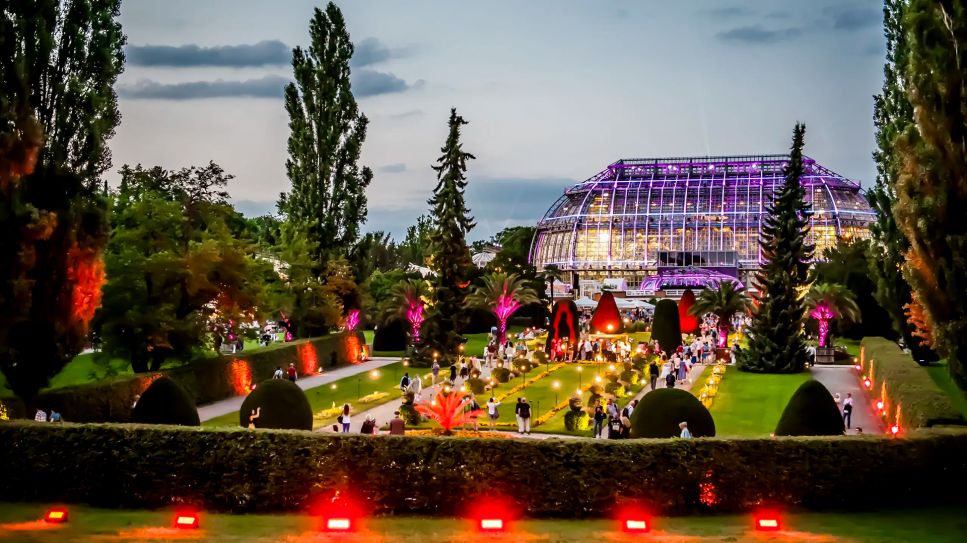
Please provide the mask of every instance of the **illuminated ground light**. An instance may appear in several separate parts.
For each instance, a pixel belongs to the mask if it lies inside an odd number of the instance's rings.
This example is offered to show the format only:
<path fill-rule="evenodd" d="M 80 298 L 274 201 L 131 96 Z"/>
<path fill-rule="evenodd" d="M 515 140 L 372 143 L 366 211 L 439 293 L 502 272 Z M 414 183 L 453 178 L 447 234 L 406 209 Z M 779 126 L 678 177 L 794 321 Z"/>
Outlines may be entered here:
<path fill-rule="evenodd" d="M 44 521 L 48 523 L 55 524 L 64 523 L 68 521 L 68 513 L 67 509 L 63 508 L 54 508 L 49 510 L 48 510 L 44 517 Z"/>
<path fill-rule="evenodd" d="M 324 520 L 324 531 L 335 532 L 347 532 L 353 530 L 355 524 L 351 518 L 345 517 L 332 517 Z"/>
<path fill-rule="evenodd" d="M 755 516 L 755 529 L 758 531 L 779 531 L 781 528 L 781 523 L 779 515 L 771 513 L 761 513 Z"/>
<path fill-rule="evenodd" d="M 893 434 L 894 436 L 899 434 L 900 430 L 899 426 L 897 424 L 893 424 L 890 428 L 890 432 L 892 436 Z"/>
<path fill-rule="evenodd" d="M 856 364 L 855 366 L 854 364 L 854 369 L 857 371 L 862 371 L 862 366 L 858 364 Z"/>
<path fill-rule="evenodd" d="M 513 517 L 512 508 L 508 502 L 501 499 L 488 498 L 483 501 L 475 503 L 469 516 L 473 521 L 477 530 L 481 532 L 490 533 L 504 532 L 508 530 Z"/>
<path fill-rule="evenodd" d="M 506 524 L 504 519 L 500 518 L 492 518 L 487 517 L 479 519 L 478 526 L 481 531 L 488 532 L 497 532 L 504 531 Z"/>
<path fill-rule="evenodd" d="M 199 515 L 197 513 L 189 512 L 182 512 L 175 515 L 174 528 L 183 529 L 189 530 L 198 529 L 200 525 Z"/>
<path fill-rule="evenodd" d="M 870 378 L 866 377 L 864 377 L 863 382 L 864 387 L 867 389 L 871 389 L 872 387 L 872 382 Z"/>

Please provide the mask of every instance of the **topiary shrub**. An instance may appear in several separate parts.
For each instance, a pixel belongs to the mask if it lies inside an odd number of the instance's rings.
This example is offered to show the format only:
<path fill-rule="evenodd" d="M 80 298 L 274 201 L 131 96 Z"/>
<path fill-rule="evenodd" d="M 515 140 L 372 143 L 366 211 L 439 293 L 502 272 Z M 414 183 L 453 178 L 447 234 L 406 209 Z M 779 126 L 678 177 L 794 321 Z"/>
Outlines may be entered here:
<path fill-rule="evenodd" d="M 614 396 L 618 398 L 624 397 L 626 393 L 624 385 L 619 382 L 609 382 L 605 387 L 605 392 Z"/>
<path fill-rule="evenodd" d="M 678 307 L 680 327 L 681 332 L 685 334 L 695 334 L 699 328 L 699 323 L 698 318 L 690 312 L 691 308 L 696 304 L 696 297 L 694 293 L 691 289 L 686 289 L 683 294 L 678 303 Z"/>
<path fill-rule="evenodd" d="M 570 411 L 566 412 L 564 418 L 565 428 L 569 431 L 577 431 L 588 430 L 590 418 L 588 414 L 582 410 L 578 411 Z"/>
<path fill-rule="evenodd" d="M 538 350 L 531 353 L 533 359 L 533 363 L 539 365 L 545 365 L 548 361 L 546 353 L 543 351 Z"/>
<path fill-rule="evenodd" d="M 837 405 L 827 388 L 817 380 L 810 380 L 803 383 L 796 391 L 787 404 L 776 427 L 775 436 L 808 436 L 843 435 L 845 431 L 844 421 Z"/>
<path fill-rule="evenodd" d="M 623 323 L 613 293 L 609 292 L 605 292 L 601 296 L 589 322 L 590 327 L 595 333 L 615 334 L 623 333 Z"/>
<path fill-rule="evenodd" d="M 579 396 L 572 396 L 568 401 L 569 411 L 583 412 L 583 399 Z"/>
<path fill-rule="evenodd" d="M 492 370 L 491 375 L 497 382 L 502 383 L 507 383 L 510 378 L 510 370 L 505 367 L 497 367 Z"/>
<path fill-rule="evenodd" d="M 255 427 L 261 428 L 312 430 L 313 414 L 311 407 L 302 389 L 294 383 L 285 379 L 270 379 L 259 384 L 245 399 L 239 411 L 239 422 L 242 427 L 248 427 L 250 414 L 254 410 L 259 409 L 260 413 L 259 418 L 254 421 Z"/>
<path fill-rule="evenodd" d="M 473 394 L 478 395 L 485 393 L 486 382 L 479 378 L 472 378 L 467 381 L 467 385 L 470 390 Z"/>
<path fill-rule="evenodd" d="M 393 319 L 377 327 L 373 339 L 373 351 L 404 351 L 407 347 L 408 342 L 407 333 L 408 325 L 400 319 Z"/>
<path fill-rule="evenodd" d="M 686 422 L 693 437 L 715 437 L 715 426 L 711 415 L 698 399 L 689 392 L 679 389 L 660 388 L 645 395 L 634 410 L 631 417 L 632 426 L 631 436 L 635 438 L 667 438 L 680 436 L 679 423 Z"/>
<path fill-rule="evenodd" d="M 132 419 L 134 423 L 155 424 L 164 424 L 188 426 L 200 426 L 200 419 L 194 403 L 185 390 L 178 383 L 167 377 L 161 376 L 145 389 L 133 410 Z"/>
<path fill-rule="evenodd" d="M 400 416 L 408 426 L 415 426 L 421 422 L 421 415 L 417 412 L 412 404 L 405 404 L 400 406 L 399 410 L 400 412 Z"/>
<path fill-rule="evenodd" d="M 603 395 L 601 394 L 590 393 L 587 404 L 587 411 L 593 412 L 596 407 L 600 405 L 604 406 Z"/>
<path fill-rule="evenodd" d="M 662 299 L 655 307 L 653 322 L 652 338 L 658 341 L 661 349 L 670 355 L 682 344 L 682 337 L 677 306 L 673 300 L 667 299 Z"/>
<path fill-rule="evenodd" d="M 640 375 L 638 371 L 634 370 L 624 370 L 620 376 L 620 380 L 625 382 L 631 385 L 637 385 L 640 379 Z"/>

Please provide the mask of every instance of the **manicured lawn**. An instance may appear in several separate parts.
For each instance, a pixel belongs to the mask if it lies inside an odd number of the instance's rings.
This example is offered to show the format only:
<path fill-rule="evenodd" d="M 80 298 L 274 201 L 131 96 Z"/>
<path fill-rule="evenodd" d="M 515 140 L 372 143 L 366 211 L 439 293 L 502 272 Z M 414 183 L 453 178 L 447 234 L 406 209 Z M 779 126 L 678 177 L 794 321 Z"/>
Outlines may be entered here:
<path fill-rule="evenodd" d="M 967 419 L 967 398 L 962 390 L 960 390 L 951 378 L 946 363 L 942 363 L 929 366 L 925 368 L 927 372 L 936 383 L 950 398 L 953 404 L 961 413 Z"/>
<path fill-rule="evenodd" d="M 406 517 L 381 517 L 365 520 L 357 533 L 326 535 L 319 532 L 317 521 L 305 515 L 240 515 L 202 514 L 199 531 L 174 530 L 171 526 L 174 517 L 172 511 L 107 510 L 78 506 L 70 507 L 70 522 L 53 528 L 37 521 L 45 510 L 44 504 L 0 504 L 0 540 L 51 543 L 65 541 L 108 541 L 120 543 L 151 541 L 227 541 L 235 543 L 253 543 L 318 541 L 419 543 L 472 542 L 483 541 L 507 543 L 542 541 L 564 543 L 595 541 L 654 541 L 691 543 L 787 541 L 873 543 L 958 543 L 967 540 L 967 520 L 961 507 L 955 507 L 841 514 L 831 513 L 790 513 L 783 516 L 784 530 L 770 535 L 752 532 L 750 515 L 655 518 L 653 533 L 643 536 L 621 533 L 615 521 L 603 519 L 583 520 L 524 520 L 513 524 L 506 534 L 480 534 L 468 521 L 452 518 Z"/>
<path fill-rule="evenodd" d="M 729 367 L 719 385 L 718 392 L 710 410 L 715 422 L 717 436 L 735 436 L 758 437 L 767 436 L 773 432 L 784 407 L 795 391 L 802 383 L 810 379 L 810 374 L 806 372 L 795 374 L 759 374 L 742 372 L 734 367 Z M 696 393 L 700 392 L 701 388 L 695 388 Z"/>
<path fill-rule="evenodd" d="M 414 369 L 403 366 L 401 361 L 372 371 L 341 379 L 329 384 L 313 388 L 305 391 L 314 414 L 314 429 L 335 423 L 337 415 L 323 415 L 321 411 L 335 407 L 340 407 L 347 403 L 351 405 L 354 413 L 360 413 L 391 401 L 399 401 L 400 395 L 398 386 L 403 373 L 407 370 L 413 377 Z M 238 413 L 231 413 L 203 422 L 203 426 L 238 426 Z M 363 403 L 359 399 L 375 392 L 385 392 L 386 396 L 376 400 Z M 421 375 L 430 372 L 425 368 L 416 369 Z"/>
<path fill-rule="evenodd" d="M 572 435 L 590 437 L 592 430 L 568 431 L 565 427 L 564 417 L 569 408 L 565 408 L 554 415 L 544 424 L 534 428 L 534 432 Z M 567 389 L 567 397 L 562 393 L 559 398 L 561 402 L 572 395 L 577 388 L 578 382 L 576 368 L 569 366 L 554 374 L 554 379 L 558 379 L 557 375 L 561 375 L 562 391 Z M 603 374 L 608 367 L 604 365 L 583 365 L 582 384 L 586 385 L 590 383 L 589 379 L 593 380 L 598 373 L 602 374 L 602 385 L 606 384 L 607 380 L 603 378 Z M 617 401 L 622 408 L 645 386 L 645 381 L 640 381 L 626 390 L 626 397 Z M 564 388 L 564 376 L 570 379 L 569 383 L 571 386 Z M 532 394 L 528 393 L 527 398 L 532 402 Z M 586 400 L 588 396 L 586 392 L 583 396 Z M 555 399 L 551 395 L 551 403 Z M 567 369 L 569 373 L 562 373 Z"/>

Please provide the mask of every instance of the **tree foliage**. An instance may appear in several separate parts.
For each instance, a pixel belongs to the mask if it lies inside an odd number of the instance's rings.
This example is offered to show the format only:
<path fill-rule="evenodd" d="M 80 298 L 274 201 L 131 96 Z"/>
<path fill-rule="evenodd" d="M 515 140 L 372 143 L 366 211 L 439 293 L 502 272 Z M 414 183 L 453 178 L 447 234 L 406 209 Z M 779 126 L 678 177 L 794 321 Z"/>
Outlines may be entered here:
<path fill-rule="evenodd" d="M 794 130 L 792 147 L 783 185 L 775 195 L 768 207 L 760 241 L 760 246 L 765 262 L 761 270 L 755 275 L 759 290 L 749 333 L 748 348 L 741 351 L 738 360 L 739 368 L 746 371 L 774 373 L 795 373 L 804 369 L 808 356 L 802 331 L 806 312 L 802 297 L 808 282 L 809 263 L 812 259 L 814 247 L 806 242 L 810 209 L 805 200 L 805 191 L 800 181 L 803 174 L 803 153 L 805 126 L 798 123 Z"/>
<path fill-rule="evenodd" d="M 292 187 L 290 192 L 281 194 L 278 206 L 280 211 L 292 222 L 299 226 L 313 244 L 312 258 L 321 262 L 330 254 L 346 254 L 358 239 L 360 226 L 366 220 L 367 208 L 365 191 L 374 176 L 368 167 L 359 168 L 358 162 L 368 123 L 367 119 L 359 110 L 351 90 L 349 64 L 354 50 L 340 9 L 330 1 L 324 11 L 316 8 L 310 24 L 310 44 L 307 50 L 295 47 L 292 62 L 295 81 L 285 87 L 284 102 L 289 118 L 288 158 L 285 166 Z"/>
<path fill-rule="evenodd" d="M 936 349 L 947 358 L 950 373 L 960 386 L 967 388 L 967 235 L 967 118 L 967 6 L 963 0 L 911 0 L 904 18 L 904 27 L 908 41 L 908 55 L 905 74 L 906 92 L 914 112 L 915 124 L 908 125 L 896 139 L 901 166 L 896 186 L 897 198 L 894 214 L 899 228 L 909 242 L 903 272 L 923 309 Z"/>
<path fill-rule="evenodd" d="M 719 338 L 719 346 L 725 346 L 731 326 L 731 319 L 737 313 L 746 313 L 750 310 L 751 304 L 743 287 L 737 288 L 735 284 L 729 281 L 723 281 L 715 288 L 705 288 L 690 309 L 691 314 L 698 317 L 708 314 L 716 315 Z"/>
<path fill-rule="evenodd" d="M 661 350 L 670 355 L 682 344 L 679 316 L 677 306 L 674 300 L 666 298 L 658 301 L 655 305 L 652 330 L 652 338 L 658 341 Z"/>
<path fill-rule="evenodd" d="M 465 301 L 473 266 L 466 240 L 467 234 L 475 225 L 463 198 L 467 183 L 465 175 L 468 160 L 475 159 L 473 155 L 464 151 L 460 138 L 462 126 L 468 124 L 453 108 L 448 122 L 449 133 L 441 155 L 433 168 L 437 174 L 438 182 L 429 201 L 433 221 L 433 229 L 430 240 L 431 256 L 428 263 L 435 274 L 432 286 L 432 308 L 427 322 L 424 326 L 424 345 L 440 353 L 446 361 L 456 356 L 458 346 L 464 342 L 461 332 L 469 322 Z"/>
<path fill-rule="evenodd" d="M 819 347 L 827 347 L 826 341 L 830 331 L 829 325 L 830 321 L 837 320 L 851 322 L 859 321 L 861 317 L 861 311 L 855 300 L 853 293 L 843 285 L 835 283 L 814 283 L 809 289 L 805 298 L 805 304 L 810 316 L 818 321 L 819 331 Z"/>
<path fill-rule="evenodd" d="M 507 320 L 523 306 L 539 302 L 539 298 L 534 290 L 526 286 L 524 279 L 515 274 L 497 272 L 483 276 L 471 294 L 467 296 L 466 303 L 471 307 L 486 309 L 494 313 L 498 323 L 498 343 L 503 344 L 506 340 Z"/>

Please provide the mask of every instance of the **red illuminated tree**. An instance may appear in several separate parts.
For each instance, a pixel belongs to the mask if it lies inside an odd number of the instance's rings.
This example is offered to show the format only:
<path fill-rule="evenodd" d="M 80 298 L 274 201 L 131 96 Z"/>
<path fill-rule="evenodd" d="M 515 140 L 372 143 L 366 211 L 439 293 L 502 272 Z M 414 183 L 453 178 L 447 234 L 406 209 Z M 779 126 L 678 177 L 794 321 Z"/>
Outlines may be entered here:
<path fill-rule="evenodd" d="M 601 297 L 591 319 L 590 323 L 591 329 L 598 333 L 616 334 L 622 332 L 622 321 L 613 294 L 609 292 L 605 292 Z"/>
<path fill-rule="evenodd" d="M 678 303 L 678 308 L 681 332 L 684 334 L 693 334 L 698 331 L 698 318 L 690 312 L 696 301 L 696 297 L 694 293 L 691 289 L 686 289 Z"/>
<path fill-rule="evenodd" d="M 453 392 L 446 394 L 439 392 L 434 399 L 428 402 L 424 401 L 414 407 L 417 412 L 435 421 L 443 430 L 443 435 L 452 435 L 452 429 L 456 427 L 472 421 L 472 418 L 479 414 L 481 410 L 465 411 L 465 407 L 470 404 L 470 400 L 462 398 L 459 394 Z"/>

